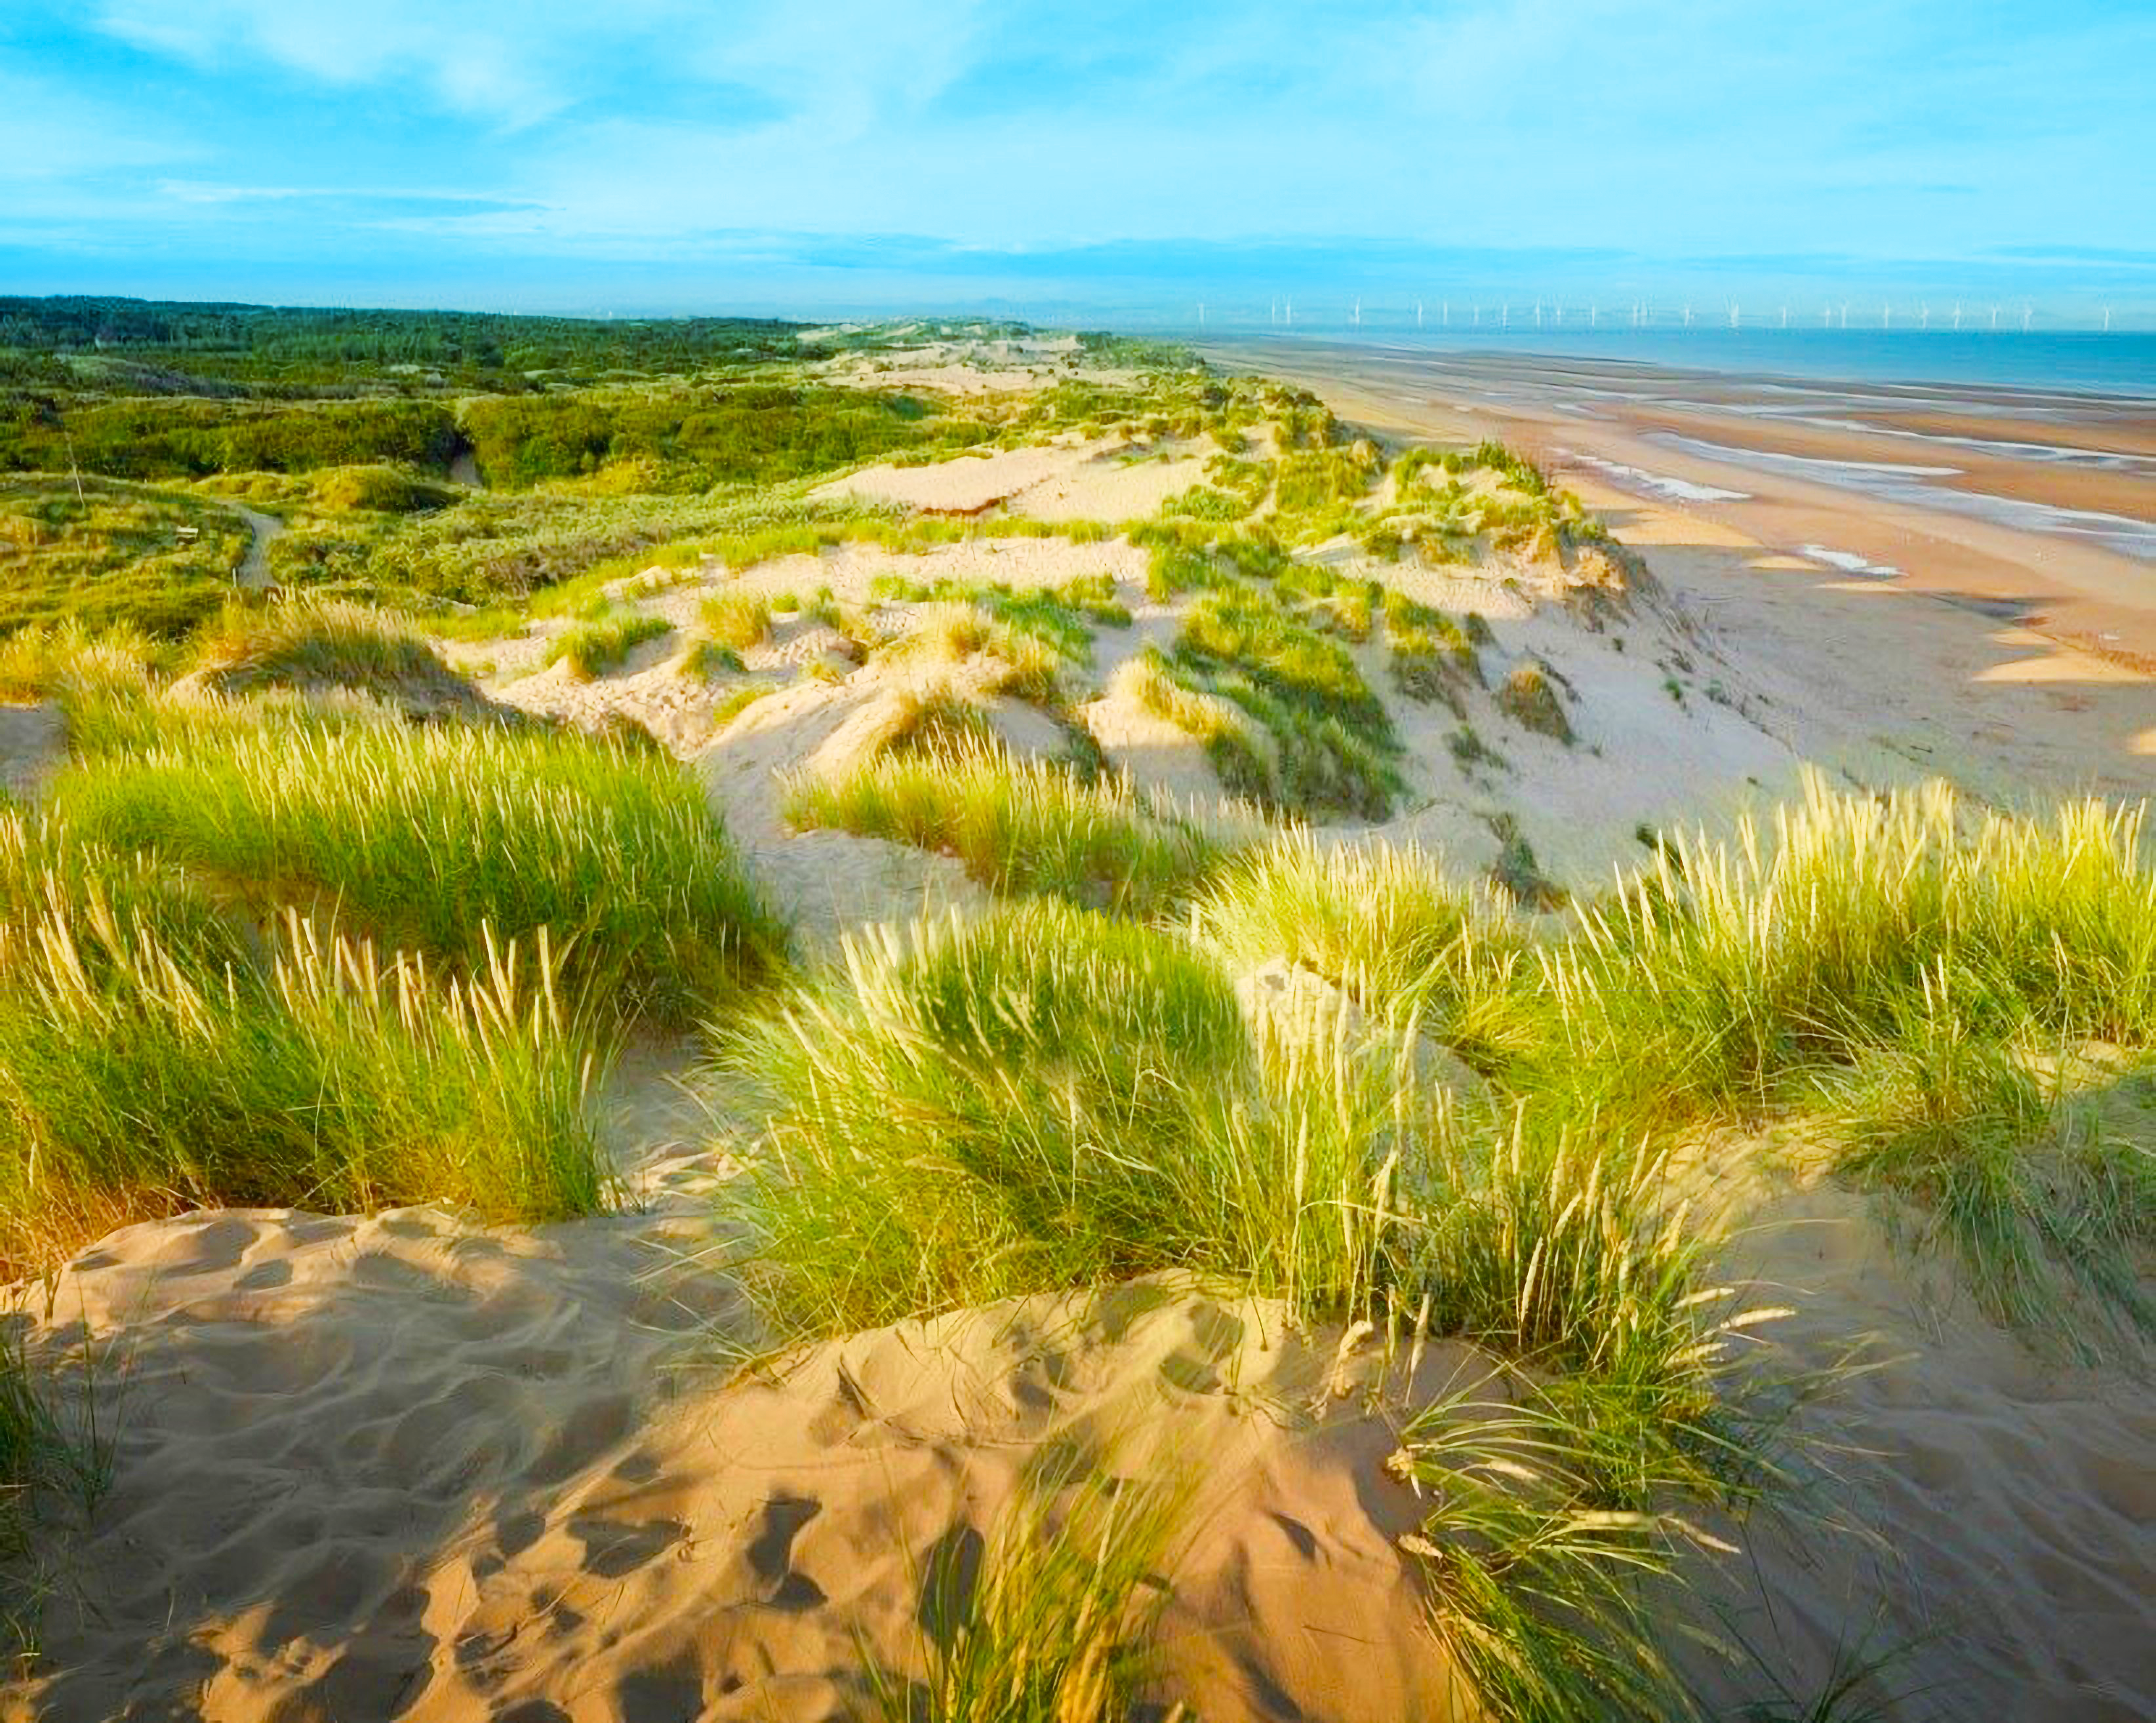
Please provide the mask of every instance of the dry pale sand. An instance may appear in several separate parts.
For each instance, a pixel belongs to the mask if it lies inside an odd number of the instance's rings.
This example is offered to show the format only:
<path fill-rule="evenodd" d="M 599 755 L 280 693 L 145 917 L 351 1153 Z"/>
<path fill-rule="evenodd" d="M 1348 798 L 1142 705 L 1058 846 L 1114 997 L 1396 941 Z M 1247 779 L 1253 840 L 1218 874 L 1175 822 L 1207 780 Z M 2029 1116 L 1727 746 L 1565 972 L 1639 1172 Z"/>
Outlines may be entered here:
<path fill-rule="evenodd" d="M 115 1484 L 46 1618 L 47 1677 L 14 1687 L 0 1711 L 11 1719 L 498 1717 L 660 1722 L 858 1715 L 865 1659 L 917 1671 L 925 1577 L 988 1527 L 1028 1469 L 1051 1454 L 1079 1474 L 1188 1476 L 1195 1505 L 1166 1636 L 1167 1684 L 1211 1718 L 1428 1719 L 1448 1715 L 1446 1663 L 1419 1629 L 1420 1594 L 1394 1539 L 1415 1523 L 1414 1500 L 1382 1470 L 1404 1382 L 1375 1397 L 1373 1352 L 1337 1371 L 1335 1337 L 1291 1334 L 1277 1307 L 1137 1284 L 1085 1303 L 1045 1298 L 851 1336 L 728 1378 L 716 1362 L 724 1342 L 748 1331 L 720 1274 L 670 1268 L 666 1252 L 700 1242 L 689 1222 L 660 1214 L 517 1233 L 480 1232 L 425 1210 L 361 1222 L 240 1211 L 123 1230 L 75 1262 L 51 1290 L 55 1326 L 126 1336 L 106 1386 L 124 1396 Z M 1469 1348 L 1433 1346 L 1417 1380 L 1422 1397 L 1488 1373 Z"/>
<path fill-rule="evenodd" d="M 45 1343 L 64 1347 L 82 1325 L 112 1345 L 99 1367 L 105 1413 L 119 1432 L 112 1491 L 62 1571 L 44 1624 L 45 1674 L 11 1689 L 0 1718 L 506 1719 L 647 1723 L 859 1715 L 863 1659 L 916 1669 L 925 1577 L 987 1531 L 1029 1467 L 1189 1478 L 1196 1494 L 1166 1635 L 1165 1686 L 1220 1723 L 1424 1723 L 1451 1715 L 1447 1661 L 1421 1626 L 1419 1582 L 1396 1544 L 1423 1510 L 1385 1469 L 1401 1406 L 1485 1382 L 1488 1366 L 1468 1347 L 1434 1346 L 1409 1390 L 1367 1343 L 1338 1371 L 1339 1336 L 1291 1333 L 1277 1307 L 1141 1283 L 1085 1303 L 1044 1298 L 851 1336 L 737 1374 L 722 1360 L 754 1331 L 724 1275 L 680 1261 L 713 1240 L 690 1208 L 521 1233 L 482 1231 L 424 1209 L 361 1221 L 239 1211 L 125 1229 L 78 1259 L 51 1288 Z M 1824 1680 L 1839 1653 L 1906 1644 L 1887 1680 L 1896 1718 L 2129 1719 L 2156 1706 L 2156 1640 L 2147 1630 L 2156 1392 L 2147 1382 L 2044 1360 L 1985 1321 L 1887 1242 L 1869 1204 L 1827 1188 L 1784 1197 L 1739 1249 L 1763 1299 L 1794 1305 L 1774 1367 L 1825 1366 L 1866 1335 L 1870 1367 L 1798 1420 L 1815 1448 L 1794 1516 L 1724 1528 L 1744 1550 L 1694 1573 L 1758 1662 L 1687 1654 L 1705 1691 L 1733 1700 Z"/>
<path fill-rule="evenodd" d="M 1828 1182 L 1793 1187 L 1758 1172 L 1762 1145 L 1741 1139 L 1720 1145 L 1717 1203 L 1743 1229 L 1727 1256 L 1727 1272 L 1794 1315 L 1773 1326 L 1771 1367 L 1831 1372 L 1832 1381 L 1793 1422 L 1805 1449 L 1789 1516 L 1759 1515 L 1738 1534 L 1747 1558 L 1716 1572 L 1707 1593 L 1766 1667 L 1820 1674 L 1856 1654 L 1897 1654 L 1880 1686 L 1900 1701 L 1881 1714 L 1895 1718 L 1999 1717 L 2019 1723 L 2127 1723 L 2156 1712 L 2156 1387 L 2144 1369 L 2082 1365 L 2001 1328 L 1976 1308 L 1952 1262 L 1896 1241 L 1888 1223 L 1912 1230 L 1919 1218 Z M 1704 1690 L 1757 1699 L 1763 1685 L 1756 1669 L 1749 1683 L 1705 1680 Z"/>
<path fill-rule="evenodd" d="M 970 455 L 923 466 L 874 465 L 823 487 L 813 495 L 829 499 L 849 495 L 932 512 L 974 515 L 996 506 L 1040 520 L 1122 521 L 1151 516 L 1168 499 L 1204 481 L 1210 451 L 1203 444 L 1140 445 L 1126 440 L 1064 438 L 1050 445 Z"/>

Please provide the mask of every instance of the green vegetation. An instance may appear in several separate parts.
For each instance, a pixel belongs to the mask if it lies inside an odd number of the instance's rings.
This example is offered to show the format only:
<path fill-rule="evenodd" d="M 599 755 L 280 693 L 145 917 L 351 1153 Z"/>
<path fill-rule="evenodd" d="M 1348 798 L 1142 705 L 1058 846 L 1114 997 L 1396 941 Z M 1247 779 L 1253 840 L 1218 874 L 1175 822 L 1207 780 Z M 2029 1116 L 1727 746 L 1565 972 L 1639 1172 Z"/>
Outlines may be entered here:
<path fill-rule="evenodd" d="M 589 1209 L 599 1198 L 600 1170 L 584 1100 L 589 1044 L 559 1003 L 557 956 L 543 936 L 523 952 L 481 930 L 485 961 L 470 981 L 439 982 L 418 959 L 379 960 L 374 951 L 288 914 L 266 945 L 184 872 L 112 847 L 55 820 L 0 813 L 0 1261 L 11 1274 L 50 1261 L 115 1223 L 198 1203 L 367 1208 L 424 1200 L 461 1201 L 498 1218 L 544 1219 Z"/>
<path fill-rule="evenodd" d="M 1193 933 L 1239 973 L 1276 957 L 1308 969 L 1342 989 L 1366 1011 L 1394 1023 L 1409 1021 L 1482 1064 L 1496 1054 L 1491 1039 L 1509 1033 L 1512 1003 L 1528 951 L 1526 939 L 1498 905 L 1480 901 L 1416 849 L 1321 847 L 1307 831 L 1294 831 L 1228 859 L 1209 878 L 1192 912 Z"/>
<path fill-rule="evenodd" d="M 1213 845 L 1196 831 L 1152 814 L 1120 777 L 1082 777 L 1064 763 L 1016 760 L 999 747 L 945 723 L 942 736 L 903 750 L 883 751 L 838 784 L 811 776 L 796 779 L 786 797 L 786 817 L 798 828 L 828 827 L 955 853 L 973 878 L 1000 891 L 1050 894 L 1081 904 L 1127 913 L 1158 910 L 1186 890 L 1215 857 Z"/>
<path fill-rule="evenodd" d="M 300 597 L 262 605 L 229 604 L 196 636 L 193 669 L 202 685 L 223 695 L 245 695 L 272 689 L 314 690 L 337 688 L 362 691 L 403 702 L 476 710 L 485 704 L 466 679 L 450 669 L 412 619 L 391 612 L 341 600 Z"/>
<path fill-rule="evenodd" d="M 909 395 L 760 382 L 714 387 L 706 385 L 482 397 L 465 405 L 461 423 L 483 475 L 495 488 L 523 489 L 545 480 L 598 474 L 615 464 L 629 464 L 635 475 L 630 489 L 659 492 L 726 484 L 773 484 L 862 464 L 895 450 L 930 444 L 953 449 L 979 439 L 983 431 L 976 420 L 939 415 L 929 403 Z"/>
<path fill-rule="evenodd" d="M 1162 1577 L 1186 1511 L 1178 1492 L 1138 1481 L 1088 1479 L 1075 1485 L 1059 1505 L 1051 1478 L 1028 1479 L 994 1522 L 976 1574 L 948 1561 L 926 1574 L 921 1613 L 926 1681 L 916 1685 L 880 1670 L 870 1677 L 884 1723 L 1111 1723 L 1134 1715 L 1156 1661 L 1147 1644 L 1173 1594 Z M 1178 1705 L 1162 1723 L 1182 1723 L 1187 1714 Z"/>
<path fill-rule="evenodd" d="M 755 1234 L 748 1282 L 782 1326 L 843 1333 L 922 1313 L 1174 1268 L 1214 1273 L 1314 1311 L 1361 1305 L 1399 1241 L 1384 1200 L 1398 1167 L 1397 1095 L 1378 1068 L 1253 1048 L 1225 978 L 1199 953 L 1173 936 L 1041 899 L 958 927 L 855 945 L 845 972 L 803 983 L 780 1011 L 744 1027 L 726 1049 L 727 1064 L 764 1097 L 771 1117 L 764 1142 L 721 1199 Z"/>
<path fill-rule="evenodd" d="M 1573 739 L 1573 732 L 1557 691 L 1555 674 L 1545 664 L 1537 662 L 1520 664 L 1512 671 L 1496 693 L 1498 708 L 1524 727 L 1568 745 Z"/>
<path fill-rule="evenodd" d="M 206 724 L 159 727 L 153 715 L 147 739 L 72 767 L 52 787 L 51 802 L 87 834 L 121 847 L 152 847 L 234 889 L 275 901 L 326 900 L 394 945 L 429 953 L 465 977 L 485 977 L 496 942 L 526 942 L 550 929 L 566 987 L 665 1016 L 688 1017 L 768 962 L 783 942 L 778 931 L 742 877 L 731 845 L 695 784 L 670 762 L 561 733 L 357 722 L 338 726 L 234 721 L 213 711 Z"/>
<path fill-rule="evenodd" d="M 444 471 L 459 441 L 455 420 L 447 405 L 425 402 L 324 400 L 297 403 L 160 396 L 147 399 L 47 398 L 14 408 L 0 419 L 0 470 L 61 472 L 78 464 L 84 472 L 133 479 L 195 479 L 208 474 L 263 471 L 299 472 L 329 466 L 399 464 Z"/>
<path fill-rule="evenodd" d="M 146 686 L 154 663 L 167 655 L 170 649 L 124 625 L 96 633 L 72 620 L 47 628 L 34 628 L 0 638 L 0 700 L 24 703 L 49 700 L 69 686 L 123 685 Z"/>
<path fill-rule="evenodd" d="M 907 664 L 928 672 L 953 668 L 977 656 L 993 659 L 998 667 L 980 690 L 982 693 L 1004 693 L 1052 707 L 1060 705 L 1061 653 L 1036 634 L 1011 625 L 970 604 L 948 602 L 925 608 L 905 633 L 880 647 L 880 654 L 889 662 Z"/>
<path fill-rule="evenodd" d="M 1093 626 L 1126 628 L 1131 624 L 1131 612 L 1119 602 L 1112 577 L 1101 574 L 1076 577 L 1060 587 L 1018 590 L 1005 583 L 968 582 L 946 578 L 925 582 L 880 576 L 871 587 L 872 596 L 880 603 L 957 603 L 973 605 L 1003 625 L 1050 644 L 1063 659 L 1081 664 L 1091 663 Z"/>
<path fill-rule="evenodd" d="M 746 319 L 607 320 L 444 311 L 315 309 L 153 301 L 110 297 L 0 298 L 0 346 L 55 356 L 50 375 L 149 384 L 183 392 L 208 377 L 316 387 L 364 382 L 410 390 L 520 387 L 534 375 L 576 384 L 625 370 L 667 376 L 801 356 L 803 351 L 789 325 Z"/>
<path fill-rule="evenodd" d="M 620 666 L 636 646 L 671 633 L 674 625 L 660 618 L 625 611 L 575 623 L 550 644 L 546 663 L 566 663 L 575 677 L 587 681 Z"/>
<path fill-rule="evenodd" d="M 96 631 L 121 624 L 176 638 L 218 609 L 233 588 L 232 575 L 246 552 L 249 535 L 237 515 L 197 497 L 95 479 L 83 479 L 80 495 L 74 482 L 64 476 L 0 477 L 0 639 L 19 629 L 69 623 Z"/>
<path fill-rule="evenodd" d="M 1277 592 L 1239 585 L 1204 597 L 1191 608 L 1175 648 L 1176 669 L 1196 690 L 1229 700 L 1257 721 L 1272 741 L 1270 759 L 1219 749 L 1214 761 L 1229 790 L 1295 812 L 1383 818 L 1389 813 L 1399 778 L 1389 762 L 1398 748 L 1389 716 L 1344 649 L 1296 620 Z"/>
<path fill-rule="evenodd" d="M 701 621 L 713 639 L 737 652 L 746 651 L 767 639 L 770 631 L 770 607 L 760 597 L 744 592 L 724 592 L 706 599 L 700 608 Z"/>
<path fill-rule="evenodd" d="M 1389 592 L 1382 601 L 1385 636 L 1389 652 L 1389 667 L 1395 686 L 1411 699 L 1443 703 L 1464 719 L 1466 689 L 1485 685 L 1476 644 L 1466 628 L 1440 611 Z"/>

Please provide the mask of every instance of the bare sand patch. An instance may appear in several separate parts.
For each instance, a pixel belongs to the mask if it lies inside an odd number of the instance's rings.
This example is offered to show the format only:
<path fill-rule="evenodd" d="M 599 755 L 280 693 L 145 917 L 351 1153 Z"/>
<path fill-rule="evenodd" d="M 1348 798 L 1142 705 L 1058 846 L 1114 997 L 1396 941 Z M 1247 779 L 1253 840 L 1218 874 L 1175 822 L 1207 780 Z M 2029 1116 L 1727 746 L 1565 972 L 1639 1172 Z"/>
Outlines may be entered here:
<path fill-rule="evenodd" d="M 1332 1336 L 1291 1334 L 1279 1307 L 1137 1284 L 1083 1301 L 1045 1297 L 848 1337 L 729 1381 L 699 1337 L 751 1332 L 722 1276 L 668 1273 L 661 1246 L 693 1242 L 682 1219 L 585 1222 L 533 1235 L 481 1232 L 429 1210 L 355 1222 L 269 1211 L 223 1212 L 117 1233 L 69 1268 L 55 1291 L 59 1324 L 127 1325 L 131 1401 L 110 1495 L 77 1562 L 80 1586 L 47 1612 L 48 1677 L 11 1688 L 0 1716 L 69 1722 L 192 1705 L 204 1717 L 470 1718 L 546 1704 L 573 1718 L 829 1719 L 860 1705 L 865 1661 L 917 1672 L 924 1579 L 938 1552 L 988 1528 L 1037 1456 L 1055 1450 L 1084 1471 L 1188 1472 L 1198 1502 L 1165 1633 L 1167 1685 L 1217 1719 L 1410 1720 L 1443 1713 L 1450 1671 L 1421 1628 L 1419 1589 L 1393 1539 L 1414 1522 L 1416 1504 L 1382 1469 L 1395 1437 L 1364 1403 L 1368 1357 L 1332 1398 Z M 1431 1347 L 1424 1388 L 1485 1371 L 1467 1347 Z"/>
<path fill-rule="evenodd" d="M 1112 438 L 1086 441 L 1065 437 L 1049 445 L 963 455 L 927 465 L 880 464 L 862 469 L 813 494 L 820 499 L 850 495 L 938 513 L 978 515 L 999 506 L 1010 512 L 1050 520 L 1091 520 L 1114 522 L 1152 515 L 1168 499 L 1204 481 L 1208 457 L 1199 445 L 1142 445 Z"/>

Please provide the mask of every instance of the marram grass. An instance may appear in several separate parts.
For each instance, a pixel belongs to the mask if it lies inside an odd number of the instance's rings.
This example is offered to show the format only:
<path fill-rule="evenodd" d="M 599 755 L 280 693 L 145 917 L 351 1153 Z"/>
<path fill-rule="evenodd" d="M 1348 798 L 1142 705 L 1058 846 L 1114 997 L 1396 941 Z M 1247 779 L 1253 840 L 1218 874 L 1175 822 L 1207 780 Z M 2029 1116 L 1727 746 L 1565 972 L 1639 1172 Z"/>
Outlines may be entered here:
<path fill-rule="evenodd" d="M 1778 810 L 1768 826 L 1746 820 L 1728 844 L 1677 839 L 1547 958 L 1545 979 L 1557 1060 L 1594 1074 L 1610 1100 L 1642 1115 L 1767 1107 L 1792 1076 L 1848 1063 L 1866 1048 L 1897 1043 L 1934 977 L 1948 973 L 1956 1008 L 1980 1033 L 2147 1047 L 2156 1037 L 2156 872 L 2144 845 L 2141 816 L 2093 802 L 2068 804 L 2046 818 L 2021 818 L 1969 808 L 1943 784 L 1876 799 L 1835 795 L 1814 778 L 1802 803 Z"/>
<path fill-rule="evenodd" d="M 121 847 L 149 848 L 250 895 L 323 901 L 390 944 L 424 952 L 463 976 L 485 975 L 490 941 L 522 943 L 548 930 L 567 989 L 603 992 L 624 1009 L 680 1017 L 694 1012 L 767 964 L 783 946 L 783 932 L 743 874 L 735 851 L 695 782 L 670 761 L 559 733 L 374 723 L 328 731 L 285 726 L 206 733 L 81 762 L 54 781 L 50 800 L 83 833 Z"/>
<path fill-rule="evenodd" d="M 921 1609 L 923 1679 L 911 1681 L 887 1670 L 871 1670 L 870 1682 L 883 1723 L 1120 1723 L 1137 1714 L 1158 1663 L 1153 1638 L 1173 1593 L 1167 1572 L 1185 1531 L 1186 1492 L 1158 1482 L 1096 1475 L 1059 1494 L 1053 1476 L 1027 1479 L 990 1526 L 977 1571 L 951 1561 L 923 1575 Z M 1188 1715 L 1179 1705 L 1162 1715 L 1162 1723 L 1183 1723 Z"/>
<path fill-rule="evenodd" d="M 16 1271 L 50 1263 L 110 1225 L 197 1205 L 295 1206 L 346 1213 L 434 1200 L 468 1207 L 491 1220 L 535 1223 L 591 1211 L 601 1202 L 603 1178 L 586 1093 L 592 1077 L 589 1033 L 564 1014 L 552 952 L 543 940 L 529 953 L 487 940 L 487 967 L 473 980 L 439 982 L 419 959 L 393 958 L 289 916 L 267 964 L 213 963 L 162 938 L 150 913 L 121 914 L 93 886 L 0 923 L 0 1259 Z"/>
<path fill-rule="evenodd" d="M 1240 972 L 1277 957 L 1306 968 L 1346 991 L 1365 1010 L 1390 1020 L 1415 1014 L 1424 1033 L 1485 1060 L 1503 1050 L 1489 1043 L 1513 1031 L 1511 1001 L 1530 952 L 1526 936 L 1504 908 L 1445 874 L 1435 859 L 1412 845 L 1323 846 L 1306 829 L 1294 828 L 1268 844 L 1229 856 L 1209 875 L 1191 911 L 1194 934 Z"/>
<path fill-rule="evenodd" d="M 1099 776 L 1087 781 L 1060 762 L 1017 759 L 993 742 L 957 736 L 878 754 L 839 782 L 809 775 L 796 777 L 786 792 L 785 815 L 798 828 L 827 827 L 957 854 L 973 878 L 999 891 L 1056 895 L 1079 904 L 1122 911 L 1156 910 L 1187 890 L 1217 857 L 1214 845 L 1199 832 L 1155 813 L 1120 776 Z"/>
<path fill-rule="evenodd" d="M 1177 1269 L 1216 1276 L 1315 1311 L 1366 1301 L 1397 1244 L 1388 1192 L 1399 1167 L 1400 1110 L 1417 1105 L 1384 1064 L 1344 1051 L 1254 1047 L 1225 977 L 1176 936 L 1043 900 L 999 910 L 971 923 L 854 941 L 841 969 L 810 981 L 729 1039 L 724 1060 L 759 1094 L 768 1126 L 724 1197 L 757 1237 L 749 1282 L 782 1328 L 838 1333 L 1009 1296 Z"/>
<path fill-rule="evenodd" d="M 451 670 L 413 621 L 397 613 L 345 600 L 300 597 L 263 605 L 231 604 L 197 636 L 192 666 L 208 685 L 225 695 L 247 694 L 272 688 L 342 687 L 388 695 L 418 695 L 477 706 L 478 698 L 468 682 Z"/>
<path fill-rule="evenodd" d="M 633 613 L 624 613 L 574 622 L 549 644 L 547 664 L 563 663 L 576 679 L 588 681 L 620 667 L 636 646 L 672 632 L 673 624 L 658 618 Z"/>

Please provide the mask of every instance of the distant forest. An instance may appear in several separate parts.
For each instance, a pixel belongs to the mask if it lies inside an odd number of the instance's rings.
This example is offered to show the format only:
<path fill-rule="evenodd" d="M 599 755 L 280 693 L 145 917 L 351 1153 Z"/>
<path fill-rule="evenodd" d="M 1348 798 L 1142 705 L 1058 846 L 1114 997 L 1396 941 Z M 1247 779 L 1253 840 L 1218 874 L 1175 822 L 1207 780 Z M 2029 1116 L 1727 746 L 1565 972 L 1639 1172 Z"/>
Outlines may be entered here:
<path fill-rule="evenodd" d="M 615 369 L 658 376 L 804 357 L 795 325 L 767 319 L 602 320 L 442 311 L 289 308 L 95 297 L 0 298 L 0 351 L 18 358 L 108 354 L 201 382 L 321 386 L 363 381 L 379 387 L 390 367 L 416 367 L 416 388 L 453 382 L 469 386 L 516 387 L 526 372 L 563 372 L 582 375 Z"/>
<path fill-rule="evenodd" d="M 458 454 L 470 454 L 488 485 L 513 490 L 642 457 L 666 490 L 787 478 L 860 459 L 923 440 L 925 408 L 906 397 L 803 385 L 786 367 L 834 351 L 802 342 L 799 325 L 747 319 L 595 320 L 453 312 L 287 309 L 93 298 L 0 299 L 0 471 L 85 472 L 146 482 L 387 463 L 444 474 Z"/>

